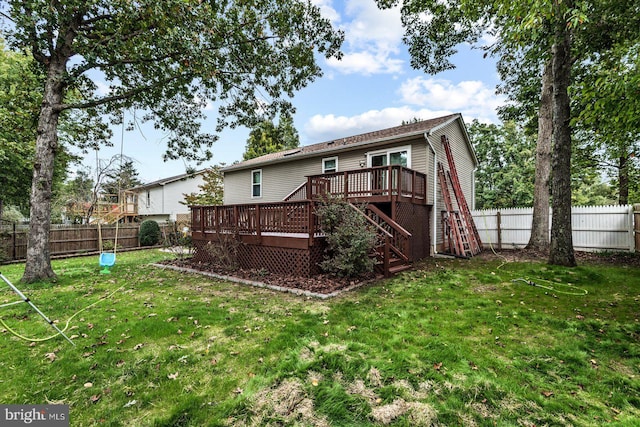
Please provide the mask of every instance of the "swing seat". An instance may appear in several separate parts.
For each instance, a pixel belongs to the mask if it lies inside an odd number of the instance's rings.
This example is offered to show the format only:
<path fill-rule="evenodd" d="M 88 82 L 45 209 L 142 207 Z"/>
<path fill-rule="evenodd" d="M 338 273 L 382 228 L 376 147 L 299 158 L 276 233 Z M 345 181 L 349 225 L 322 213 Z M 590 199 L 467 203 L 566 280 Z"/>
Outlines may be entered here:
<path fill-rule="evenodd" d="M 102 254 L 101 252 L 99 259 L 99 266 L 104 268 L 100 271 L 103 274 L 108 274 L 110 273 L 109 268 L 113 266 L 115 264 L 116 260 L 116 255 L 115 253 L 103 252 Z"/>

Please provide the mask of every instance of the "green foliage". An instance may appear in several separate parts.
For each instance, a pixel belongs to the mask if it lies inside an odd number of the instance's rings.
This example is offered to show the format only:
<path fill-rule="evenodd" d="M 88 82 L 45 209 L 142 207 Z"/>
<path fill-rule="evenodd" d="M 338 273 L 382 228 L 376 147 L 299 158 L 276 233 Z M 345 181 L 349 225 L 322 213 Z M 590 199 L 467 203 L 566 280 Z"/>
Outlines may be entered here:
<path fill-rule="evenodd" d="M 297 131 L 293 125 L 293 118 L 289 115 L 283 115 L 276 127 L 272 122 L 267 120 L 260 123 L 250 132 L 245 151 L 243 155 L 243 160 L 247 160 L 268 154 L 299 147 L 299 136 Z"/>
<path fill-rule="evenodd" d="M 119 194 L 118 190 L 127 190 L 142 184 L 142 183 L 138 177 L 138 172 L 135 167 L 134 161 L 128 158 L 123 158 L 122 160 L 118 159 L 119 164 L 114 168 L 109 169 L 105 173 L 105 182 L 101 185 L 103 194 Z"/>
<path fill-rule="evenodd" d="M 533 191 L 535 167 L 535 141 L 532 137 L 525 135 L 524 130 L 513 122 L 508 122 L 500 126 L 492 124 L 488 125 L 474 120 L 468 129 L 470 137 L 479 160 L 479 166 L 476 172 L 476 208 L 481 209 L 519 207 L 530 206 L 533 202 Z"/>
<path fill-rule="evenodd" d="M 73 178 L 64 182 L 60 187 L 53 202 L 52 213 L 52 217 L 60 217 L 64 216 L 73 223 L 87 223 L 92 213 L 95 201 L 95 182 L 91 177 L 89 168 L 80 168 L 75 173 Z"/>
<path fill-rule="evenodd" d="M 160 242 L 161 236 L 161 231 L 159 226 L 157 222 L 152 220 L 145 220 L 140 224 L 139 235 L 140 242 L 141 246 L 151 246 L 155 245 Z"/>
<path fill-rule="evenodd" d="M 19 209 L 19 208 L 15 206 L 10 205 L 8 206 L 3 206 L 2 215 L 1 220 L 13 223 L 19 223 L 24 222 L 25 218 L 23 214 Z"/>
<path fill-rule="evenodd" d="M 205 170 L 202 176 L 203 178 L 203 183 L 197 187 L 201 190 L 197 193 L 184 194 L 184 202 L 180 202 L 190 206 L 202 205 L 200 206 L 215 205 L 222 205 L 224 194 L 223 175 L 221 171 L 225 164 L 219 164 Z"/>
<path fill-rule="evenodd" d="M 318 207 L 316 213 L 319 219 L 322 230 L 325 234 L 328 246 L 325 258 L 320 267 L 325 271 L 340 277 L 356 277 L 372 272 L 376 261 L 371 256 L 377 241 L 377 235 L 371 228 L 364 215 L 354 208 L 347 202 L 341 199 L 328 199 Z"/>
<path fill-rule="evenodd" d="M 114 123 L 121 123 L 123 108 L 140 108 L 149 112 L 138 120 L 154 120 L 158 129 L 167 132 L 167 158 L 210 159 L 209 148 L 217 136 L 201 133 L 202 108 L 209 100 L 218 102 L 218 130 L 229 125 L 255 125 L 261 117 L 274 117 L 277 113 L 291 109 L 289 97 L 322 73 L 315 59 L 316 52 L 328 57 L 338 57 L 343 34 L 333 29 L 328 19 L 323 18 L 318 7 L 309 3 L 290 0 L 244 4 L 211 2 L 185 2 L 181 0 L 144 1 L 109 0 L 60 2 L 52 5 L 42 0 L 10 0 L 6 11 L 14 23 L 4 28 L 11 47 L 28 50 L 42 67 L 51 70 L 49 83 L 63 77 L 61 85 L 55 87 L 63 94 L 64 101 L 55 107 L 85 117 L 98 117 L 106 112 Z M 106 94 L 97 90 L 96 71 L 106 80 L 109 90 Z M 85 148 L 105 141 L 104 134 L 86 140 Z M 82 93 L 87 98 L 73 100 L 70 93 Z M 83 128 L 87 135 L 96 126 Z"/>
<path fill-rule="evenodd" d="M 4 203 L 18 206 L 21 210 L 28 211 L 33 171 L 33 163 L 38 111 L 42 101 L 42 87 L 43 75 L 29 56 L 8 50 L 0 37 L 0 183 L 0 199 Z M 69 164 L 77 160 L 64 146 L 59 148 L 59 155 L 54 167 L 53 185 L 55 190 L 66 177 L 66 170 Z"/>

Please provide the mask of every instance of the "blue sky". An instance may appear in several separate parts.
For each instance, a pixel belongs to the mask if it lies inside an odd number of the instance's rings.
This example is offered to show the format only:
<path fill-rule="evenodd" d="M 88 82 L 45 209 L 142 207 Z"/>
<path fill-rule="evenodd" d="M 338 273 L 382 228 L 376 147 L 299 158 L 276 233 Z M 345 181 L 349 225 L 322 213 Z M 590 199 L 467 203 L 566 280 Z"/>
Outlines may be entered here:
<path fill-rule="evenodd" d="M 379 11 L 373 0 L 314 0 L 334 25 L 345 31 L 344 56 L 341 61 L 319 59 L 324 75 L 298 93 L 292 100 L 297 111 L 293 119 L 303 145 L 309 144 L 399 125 L 404 120 L 410 120 L 415 117 L 426 119 L 452 113 L 461 113 L 468 124 L 474 119 L 497 123 L 496 108 L 504 103 L 504 98 L 495 94 L 495 87 L 499 82 L 494 60 L 482 57 L 484 52 L 460 45 L 459 52 L 452 60 L 456 69 L 432 76 L 411 68 L 407 48 L 402 42 L 403 30 L 400 23 L 399 9 Z M 241 159 L 249 132 L 246 128 L 224 131 L 212 149 L 214 156 L 212 161 L 199 166 L 179 161 L 162 162 L 162 154 L 166 148 L 163 135 L 155 132 L 151 123 L 140 129 L 124 133 L 123 153 L 134 159 L 141 181 L 146 182 L 183 173 L 188 165 L 200 168 L 221 162 L 230 163 Z M 120 152 L 121 131 L 117 128 L 114 133 L 114 147 L 101 149 L 98 156 L 105 159 Z M 215 109 L 204 111 L 209 116 L 202 129 L 213 133 L 215 125 Z M 95 156 L 91 153 L 85 162 L 90 167 L 95 167 Z"/>

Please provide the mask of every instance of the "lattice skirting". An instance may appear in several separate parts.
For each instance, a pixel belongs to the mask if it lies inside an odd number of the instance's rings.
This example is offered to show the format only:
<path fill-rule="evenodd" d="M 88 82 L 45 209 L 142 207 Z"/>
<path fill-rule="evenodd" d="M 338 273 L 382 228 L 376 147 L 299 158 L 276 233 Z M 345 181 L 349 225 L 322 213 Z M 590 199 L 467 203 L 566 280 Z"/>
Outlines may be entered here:
<path fill-rule="evenodd" d="M 430 232 L 431 206 L 419 205 L 407 203 L 397 203 L 396 208 L 396 221 L 404 228 L 411 233 L 413 237 L 412 242 L 412 248 L 411 259 L 414 261 L 430 256 Z"/>
<path fill-rule="evenodd" d="M 302 249 L 275 247 L 242 243 L 238 243 L 234 249 L 234 260 L 239 268 L 246 269 L 265 270 L 271 273 L 286 274 L 308 277 L 321 273 L 319 264 L 323 259 L 324 247 L 318 239 L 315 245 L 307 249 Z M 194 260 L 199 262 L 215 264 L 220 262 L 208 247 L 209 241 L 194 240 Z"/>

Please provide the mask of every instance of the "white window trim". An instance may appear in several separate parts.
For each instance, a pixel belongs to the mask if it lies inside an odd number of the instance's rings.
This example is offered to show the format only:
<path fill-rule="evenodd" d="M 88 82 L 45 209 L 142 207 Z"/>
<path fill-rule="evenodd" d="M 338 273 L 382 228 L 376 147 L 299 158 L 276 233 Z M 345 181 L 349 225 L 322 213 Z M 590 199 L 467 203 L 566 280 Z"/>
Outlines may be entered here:
<path fill-rule="evenodd" d="M 390 154 L 403 151 L 407 151 L 407 168 L 411 168 L 411 145 L 405 145 L 407 146 L 402 146 L 390 148 L 385 149 L 367 153 L 367 163 L 368 167 L 371 167 L 372 157 L 382 154 L 386 154 L 387 158 L 387 163 L 389 166 Z"/>
<path fill-rule="evenodd" d="M 326 170 L 325 166 L 325 162 L 332 160 L 335 160 L 335 171 L 333 172 L 337 172 L 339 171 L 338 167 L 338 157 L 336 156 L 332 157 L 324 158 L 322 160 L 322 173 L 328 173 Z"/>
<path fill-rule="evenodd" d="M 252 200 L 253 199 L 257 199 L 262 198 L 263 192 L 263 173 L 262 169 L 256 169 L 251 171 L 250 177 L 251 185 L 250 192 Z M 253 181 L 254 173 L 257 173 L 255 172 L 259 173 L 260 179 L 259 183 L 254 183 Z M 260 193 L 257 197 L 254 194 L 254 185 L 259 185 Z"/>

